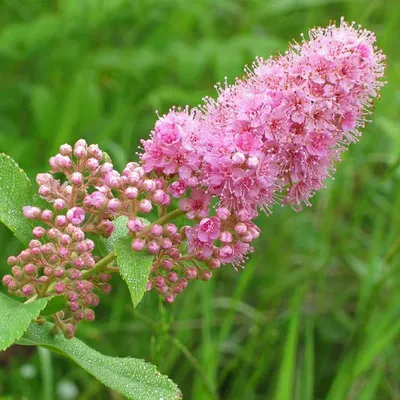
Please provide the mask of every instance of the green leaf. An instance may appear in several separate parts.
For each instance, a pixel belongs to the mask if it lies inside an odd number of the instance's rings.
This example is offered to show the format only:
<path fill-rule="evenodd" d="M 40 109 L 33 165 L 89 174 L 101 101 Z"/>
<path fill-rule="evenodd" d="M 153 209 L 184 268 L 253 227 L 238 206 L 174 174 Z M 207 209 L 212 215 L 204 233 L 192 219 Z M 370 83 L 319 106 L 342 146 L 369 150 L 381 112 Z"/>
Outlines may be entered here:
<path fill-rule="evenodd" d="M 30 303 L 20 303 L 1 293 L 0 294 L 0 352 L 6 349 L 18 340 L 22 336 L 29 325 L 32 319 L 36 318 L 45 307 L 49 299 L 45 298 L 39 299 Z"/>
<path fill-rule="evenodd" d="M 151 267 L 154 257 L 144 252 L 136 252 L 131 249 L 131 239 L 127 237 L 128 238 L 121 238 L 115 242 L 114 246 L 117 257 L 117 261 L 120 267 L 120 274 L 127 283 L 131 296 L 134 307 L 140 302 L 145 292 Z"/>
<path fill-rule="evenodd" d="M 16 237 L 24 243 L 28 243 L 31 238 L 32 224 L 23 215 L 23 206 L 31 205 L 33 201 L 33 194 L 30 182 L 25 173 L 12 158 L 5 154 L 1 153 L 0 156 L 0 221 L 6 225 L 15 235 Z"/>
<path fill-rule="evenodd" d="M 40 315 L 44 316 L 48 316 L 52 315 L 57 312 L 66 308 L 67 304 L 67 299 L 63 296 L 53 296 L 55 297 L 51 297 L 46 306 L 40 313 Z"/>
<path fill-rule="evenodd" d="M 129 399 L 138 400 L 146 399 L 147 400 L 172 400 L 182 398 L 182 394 L 176 384 L 167 377 L 161 374 L 157 371 L 156 367 L 140 359 L 112 357 L 104 355 L 89 347 L 77 338 L 67 339 L 61 334 L 53 336 L 49 333 L 52 325 L 49 322 L 42 326 L 35 324 L 31 325 L 20 342 L 20 344 L 29 345 L 40 345 L 49 348 L 70 358 L 108 387 L 119 392 Z"/>
<path fill-rule="evenodd" d="M 115 229 L 111 236 L 107 239 L 103 238 L 99 238 L 97 244 L 100 252 L 105 256 L 114 251 L 114 248 L 116 241 L 123 237 L 127 236 L 128 230 L 126 226 L 127 222 L 128 222 L 129 218 L 125 216 L 120 216 L 113 222 Z"/>

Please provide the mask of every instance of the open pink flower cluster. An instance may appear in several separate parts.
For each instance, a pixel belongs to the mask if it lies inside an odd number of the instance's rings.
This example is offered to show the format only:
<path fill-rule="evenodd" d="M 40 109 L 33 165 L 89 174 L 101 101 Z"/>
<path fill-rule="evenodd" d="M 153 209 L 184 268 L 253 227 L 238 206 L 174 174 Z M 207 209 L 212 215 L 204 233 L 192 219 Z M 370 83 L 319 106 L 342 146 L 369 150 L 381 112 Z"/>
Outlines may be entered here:
<path fill-rule="evenodd" d="M 38 175 L 39 195 L 51 204 L 51 210 L 28 206 L 24 210 L 25 217 L 41 223 L 33 229 L 33 238 L 28 248 L 16 257 L 8 258 L 13 273 L 4 277 L 3 282 L 12 293 L 23 296 L 66 296 L 69 310 L 55 314 L 56 326 L 71 336 L 81 318 L 94 319 L 94 314 L 90 307 L 96 306 L 99 300 L 94 291 L 110 292 L 110 270 L 97 272 L 98 255 L 94 255 L 94 243 L 87 235 L 98 235 L 108 238 L 113 232 L 115 219 L 121 216 L 128 217 L 127 233 L 132 239 L 132 251 L 145 251 L 154 256 L 147 289 L 155 289 L 169 303 L 194 279 L 209 280 L 213 271 L 224 264 L 243 265 L 260 230 L 253 221 L 260 209 L 269 212 L 274 203 L 290 204 L 297 209 L 324 185 L 324 180 L 334 172 L 334 162 L 340 160 L 340 154 L 360 135 L 359 128 L 364 126 L 369 107 L 383 85 L 384 55 L 374 46 L 375 38 L 372 33 L 341 21 L 340 25 L 310 30 L 310 39 L 294 44 L 285 55 L 267 60 L 258 59 L 244 77 L 231 85 L 217 86 L 218 96 L 215 100 L 208 97 L 199 109 L 172 109 L 158 120 L 150 138 L 142 141 L 143 149 L 139 163 L 130 162 L 120 174 L 96 145 L 88 145 L 81 139 L 74 146 L 62 145 L 58 154 L 50 159 L 51 173 Z M 171 220 L 185 215 L 186 222 L 178 226 Z M 60 172 L 64 178 L 56 179 Z M 145 216 L 153 222 L 145 222 Z"/>

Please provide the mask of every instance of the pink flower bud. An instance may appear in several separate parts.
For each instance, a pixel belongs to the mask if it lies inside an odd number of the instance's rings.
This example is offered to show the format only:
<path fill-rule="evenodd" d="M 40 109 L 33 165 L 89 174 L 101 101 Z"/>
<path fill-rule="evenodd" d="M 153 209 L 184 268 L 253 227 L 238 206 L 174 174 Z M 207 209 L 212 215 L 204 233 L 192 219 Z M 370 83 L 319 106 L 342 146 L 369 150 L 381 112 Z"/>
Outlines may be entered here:
<path fill-rule="evenodd" d="M 61 155 L 66 156 L 71 156 L 72 154 L 72 147 L 68 144 L 64 144 L 60 146 L 59 151 Z"/>
<path fill-rule="evenodd" d="M 2 281 L 3 285 L 7 287 L 10 283 L 10 282 L 14 281 L 14 278 L 10 275 L 5 275 L 4 277 L 3 275 Z"/>
<path fill-rule="evenodd" d="M 75 185 L 82 185 L 84 181 L 83 175 L 79 172 L 75 172 L 71 175 L 70 180 L 70 182 Z"/>
<path fill-rule="evenodd" d="M 162 190 L 161 189 L 157 189 L 153 194 L 152 197 L 153 202 L 160 205 L 168 205 L 168 197 L 166 193 Z"/>
<path fill-rule="evenodd" d="M 222 221 L 224 221 L 228 219 L 231 213 L 230 212 L 226 207 L 220 207 L 216 212 L 216 216 Z"/>
<path fill-rule="evenodd" d="M 245 209 L 241 209 L 237 214 L 240 221 L 245 222 L 249 221 L 251 220 L 253 216 L 251 212 L 249 210 Z"/>
<path fill-rule="evenodd" d="M 76 312 L 79 308 L 79 303 L 77 302 L 70 302 L 69 304 L 69 308 L 72 312 Z"/>
<path fill-rule="evenodd" d="M 110 281 L 112 277 L 111 274 L 101 273 L 100 275 L 99 273 L 99 278 L 102 282 L 106 282 Z"/>
<path fill-rule="evenodd" d="M 120 200 L 116 198 L 112 199 L 108 202 L 108 207 L 109 211 L 114 212 L 116 212 L 119 208 L 121 204 Z"/>
<path fill-rule="evenodd" d="M 132 241 L 131 248 L 135 251 L 141 251 L 143 250 L 145 246 L 145 242 L 141 239 L 140 239 L 137 238 Z"/>
<path fill-rule="evenodd" d="M 85 219 L 85 212 L 82 208 L 78 207 L 73 207 L 67 212 L 66 216 L 69 222 L 74 225 L 80 225 Z"/>
<path fill-rule="evenodd" d="M 65 270 L 63 267 L 56 267 L 54 271 L 54 276 L 58 278 L 60 278 L 64 276 Z"/>
<path fill-rule="evenodd" d="M 156 184 L 153 180 L 149 179 L 147 179 L 143 181 L 142 186 L 143 190 L 146 191 L 151 192 L 155 190 L 156 188 Z"/>
<path fill-rule="evenodd" d="M 76 146 L 75 146 L 74 150 L 74 154 L 76 158 L 81 159 L 87 156 L 87 151 L 85 147 L 80 145 Z"/>
<path fill-rule="evenodd" d="M 51 276 L 53 273 L 53 268 L 48 266 L 46 266 L 43 270 L 44 275 L 49 276 Z"/>
<path fill-rule="evenodd" d="M 172 283 L 173 283 L 177 282 L 179 278 L 177 273 L 175 272 L 170 272 L 168 275 L 168 280 Z"/>
<path fill-rule="evenodd" d="M 160 248 L 159 244 L 155 241 L 150 241 L 148 244 L 147 248 L 149 253 L 152 254 L 157 254 L 159 252 Z"/>
<path fill-rule="evenodd" d="M 33 236 L 39 239 L 45 236 L 46 232 L 46 231 L 43 227 L 37 226 L 39 227 L 35 227 L 32 232 Z"/>
<path fill-rule="evenodd" d="M 19 258 L 25 261 L 31 260 L 30 259 L 32 256 L 32 251 L 30 249 L 26 249 L 24 250 L 20 253 Z"/>
<path fill-rule="evenodd" d="M 53 250 L 54 252 L 54 245 L 50 243 L 47 243 L 42 246 L 42 250 L 43 254 L 50 254 Z"/>
<path fill-rule="evenodd" d="M 112 291 L 112 287 L 111 284 L 105 283 L 100 285 L 101 289 L 101 290 L 104 294 L 108 294 Z"/>
<path fill-rule="evenodd" d="M 7 261 L 8 265 L 12 265 L 16 263 L 17 262 L 17 258 L 15 256 L 11 256 L 9 257 L 8 257 Z"/>
<path fill-rule="evenodd" d="M 169 254 L 172 259 L 176 259 L 180 257 L 181 255 L 178 249 L 176 248 L 172 248 L 169 252 Z"/>
<path fill-rule="evenodd" d="M 170 237 L 174 235 L 178 232 L 178 229 L 175 224 L 169 223 L 167 224 L 166 224 L 164 228 L 165 230 L 166 235 L 168 235 Z"/>
<path fill-rule="evenodd" d="M 235 225 L 235 231 L 238 235 L 242 236 L 242 235 L 246 234 L 247 230 L 247 228 L 246 224 L 240 222 Z"/>
<path fill-rule="evenodd" d="M 92 156 L 97 160 L 101 160 L 103 156 L 103 152 L 102 152 L 97 144 L 91 144 L 88 148 L 88 153 Z"/>
<path fill-rule="evenodd" d="M 139 190 L 135 187 L 128 187 L 125 191 L 125 195 L 126 195 L 128 199 L 135 199 L 137 198 L 139 194 Z"/>
<path fill-rule="evenodd" d="M 155 281 L 155 285 L 158 287 L 163 287 L 165 284 L 165 278 L 161 276 L 158 276 Z"/>
<path fill-rule="evenodd" d="M 31 284 L 27 284 L 25 285 L 24 285 L 22 289 L 22 293 L 26 296 L 31 296 L 34 292 L 34 288 Z"/>
<path fill-rule="evenodd" d="M 172 241 L 168 238 L 162 238 L 160 241 L 160 245 L 162 249 L 166 249 L 167 250 L 172 248 L 173 246 L 173 245 Z"/>
<path fill-rule="evenodd" d="M 155 224 L 151 226 L 150 233 L 155 236 L 161 236 L 163 232 L 163 228 L 162 226 L 158 224 Z"/>
<path fill-rule="evenodd" d="M 77 258 L 74 260 L 74 264 L 77 268 L 82 269 L 85 265 L 85 263 L 83 259 L 81 258 Z"/>
<path fill-rule="evenodd" d="M 10 291 L 17 290 L 19 287 L 20 289 L 21 284 L 19 283 L 14 279 L 13 279 L 9 281 L 6 286 L 7 286 Z"/>
<path fill-rule="evenodd" d="M 212 269 L 216 269 L 220 268 L 221 264 L 221 262 L 217 259 L 213 258 L 208 261 L 208 266 Z"/>
<path fill-rule="evenodd" d="M 72 280 L 76 280 L 81 278 L 82 274 L 81 271 L 78 270 L 74 268 L 71 268 L 66 271 L 66 273 L 67 277 Z"/>
<path fill-rule="evenodd" d="M 106 174 L 112 171 L 113 171 L 113 164 L 112 164 L 108 162 L 107 162 L 103 164 L 102 163 L 101 169 L 101 173 L 105 175 Z"/>
<path fill-rule="evenodd" d="M 61 169 L 68 169 L 71 167 L 72 163 L 70 157 L 66 156 L 62 156 L 61 154 L 57 154 L 54 158 L 55 164 Z"/>
<path fill-rule="evenodd" d="M 41 242 L 38 240 L 33 239 L 33 241 L 32 239 L 29 243 L 29 247 L 32 251 L 33 248 L 39 247 L 41 246 Z"/>
<path fill-rule="evenodd" d="M 26 274 L 31 275 L 35 275 L 37 272 L 37 267 L 35 265 L 31 264 L 27 264 L 24 266 L 24 270 Z"/>
<path fill-rule="evenodd" d="M 185 270 L 185 275 L 187 279 L 192 280 L 192 279 L 196 279 L 197 275 L 197 270 L 194 268 L 189 268 Z"/>
<path fill-rule="evenodd" d="M 172 294 L 169 294 L 164 297 L 164 298 L 166 302 L 170 304 L 174 302 L 175 298 L 176 297 Z"/>
<path fill-rule="evenodd" d="M 14 276 L 14 277 L 18 279 L 22 277 L 23 276 L 23 272 L 21 268 L 18 266 L 13 266 L 11 269 L 12 273 Z"/>
<path fill-rule="evenodd" d="M 47 237 L 50 239 L 54 239 L 58 237 L 61 233 L 60 232 L 57 228 L 52 228 L 47 231 Z"/>
<path fill-rule="evenodd" d="M 77 302 L 79 298 L 78 294 L 74 292 L 69 292 L 71 293 L 68 293 L 67 297 L 70 302 Z"/>
<path fill-rule="evenodd" d="M 173 262 L 169 259 L 164 259 L 162 263 L 162 267 L 167 270 L 169 271 L 170 270 L 173 268 Z"/>
<path fill-rule="evenodd" d="M 23 215 L 28 219 L 33 220 L 38 219 L 41 214 L 41 210 L 37 207 L 25 206 L 23 208 Z"/>
<path fill-rule="evenodd" d="M 118 172 L 114 170 L 112 170 L 105 175 L 104 181 L 106 185 L 110 188 L 114 189 L 119 188 L 122 184 L 123 182 Z"/>
<path fill-rule="evenodd" d="M 183 196 L 186 191 L 187 187 L 187 186 L 186 182 L 182 180 L 179 180 L 174 182 L 168 187 L 168 191 L 174 198 L 178 198 Z"/>
<path fill-rule="evenodd" d="M 66 207 L 66 204 L 64 200 L 59 198 L 55 200 L 53 204 L 54 208 L 58 211 L 60 211 Z"/>
<path fill-rule="evenodd" d="M 227 231 L 225 231 L 221 233 L 220 239 L 222 243 L 231 243 L 233 239 L 231 232 Z"/>
<path fill-rule="evenodd" d="M 153 285 L 152 286 L 152 282 L 149 281 L 146 286 L 146 291 L 150 291 L 151 290 Z"/>
<path fill-rule="evenodd" d="M 60 256 L 62 258 L 67 258 L 69 256 L 70 252 L 68 248 L 62 247 L 58 250 L 59 257 Z"/>
<path fill-rule="evenodd" d="M 41 217 L 42 220 L 47 222 L 52 220 L 54 216 L 53 212 L 49 210 L 48 211 L 47 209 L 42 212 Z"/>
<path fill-rule="evenodd" d="M 40 186 L 44 185 L 48 185 L 54 180 L 51 174 L 47 173 L 40 173 L 42 174 L 37 174 L 36 179 L 37 184 Z"/>
<path fill-rule="evenodd" d="M 195 188 L 199 185 L 199 181 L 197 177 L 191 176 L 193 177 L 188 178 L 186 182 L 188 187 L 191 188 Z"/>
<path fill-rule="evenodd" d="M 247 164 L 248 168 L 252 169 L 257 168 L 260 162 L 259 158 L 254 156 L 255 157 L 249 157 L 247 160 Z"/>
<path fill-rule="evenodd" d="M 237 152 L 232 155 L 232 160 L 234 164 L 239 165 L 244 163 L 246 159 L 245 155 L 243 153 Z"/>
<path fill-rule="evenodd" d="M 111 221 L 105 220 L 103 222 L 102 220 L 100 227 L 105 237 L 110 237 L 112 233 L 113 233 L 115 229 L 115 226 Z"/>
<path fill-rule="evenodd" d="M 95 315 L 94 311 L 90 309 L 86 309 L 85 311 L 84 309 L 84 315 L 85 319 L 89 321 L 93 321 L 95 319 Z"/>
<path fill-rule="evenodd" d="M 144 224 L 142 220 L 138 218 L 135 218 L 128 221 L 127 226 L 128 230 L 132 232 L 137 233 L 142 231 L 144 227 Z"/>
<path fill-rule="evenodd" d="M 60 282 L 56 283 L 54 287 L 54 291 L 58 294 L 60 294 L 64 292 L 65 288 L 65 284 L 63 282 Z"/>
<path fill-rule="evenodd" d="M 60 238 L 60 244 L 63 246 L 69 246 L 72 242 L 72 240 L 70 236 L 66 234 L 62 234 Z"/>
<path fill-rule="evenodd" d="M 180 279 L 179 284 L 183 287 L 181 288 L 186 288 L 188 284 L 188 282 L 185 278 L 181 278 L 183 279 Z"/>
<path fill-rule="evenodd" d="M 204 270 L 202 271 L 201 272 L 201 279 L 205 281 L 206 281 L 210 280 L 212 276 L 212 272 L 210 271 Z"/>
<path fill-rule="evenodd" d="M 99 166 L 99 161 L 95 158 L 89 158 L 86 162 L 86 164 L 87 168 L 91 170 L 91 171 L 95 171 Z"/>
<path fill-rule="evenodd" d="M 75 310 L 74 316 L 75 320 L 80 321 L 83 319 L 84 319 L 84 314 L 82 310 L 77 310 L 76 312 Z"/>
<path fill-rule="evenodd" d="M 139 204 L 139 210 L 144 213 L 149 213 L 152 209 L 153 208 L 152 204 L 149 200 L 145 199 L 143 200 L 141 200 Z"/>

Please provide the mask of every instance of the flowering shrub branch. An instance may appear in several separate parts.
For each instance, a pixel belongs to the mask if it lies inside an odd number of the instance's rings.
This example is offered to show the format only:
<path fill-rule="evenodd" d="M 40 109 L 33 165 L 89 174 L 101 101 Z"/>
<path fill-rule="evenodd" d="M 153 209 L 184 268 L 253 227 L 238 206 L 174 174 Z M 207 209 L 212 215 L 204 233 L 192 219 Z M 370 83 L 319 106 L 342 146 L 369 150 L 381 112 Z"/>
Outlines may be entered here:
<path fill-rule="evenodd" d="M 349 144 L 358 140 L 374 99 L 383 85 L 384 56 L 374 45 L 374 34 L 348 24 L 342 20 L 340 25 L 310 30 L 308 40 L 293 44 L 284 55 L 266 60 L 258 58 L 251 69 L 246 68 L 244 77 L 231 84 L 217 85 L 217 99 L 206 98 L 199 108 L 173 108 L 157 121 L 149 139 L 143 140 L 139 162 L 129 162 L 121 173 L 115 170 L 108 156 L 96 145 L 78 139 L 74 146 L 65 143 L 50 161 L 50 173 L 37 174 L 38 194 L 48 203 L 46 208 L 24 203 L 23 216 L 34 225 L 27 249 L 7 259 L 12 271 L 1 280 L 11 294 L 29 299 L 64 298 L 65 306 L 52 314 L 53 333 L 62 332 L 66 338 L 73 338 L 80 320 L 92 321 L 101 295 L 111 293 L 111 273 L 119 272 L 128 283 L 134 304 L 140 301 L 144 291 L 156 290 L 168 304 L 195 279 L 209 280 L 215 270 L 226 264 L 243 267 L 261 230 L 254 221 L 260 211 L 270 213 L 274 204 L 289 205 L 299 211 L 303 204 L 309 206 L 313 195 L 335 171 L 335 164 Z M 98 249 L 98 241 L 105 241 L 110 252 L 101 258 Z M 116 225 L 122 221 L 124 226 L 117 233 Z M 140 265 L 132 260 L 141 254 Z"/>

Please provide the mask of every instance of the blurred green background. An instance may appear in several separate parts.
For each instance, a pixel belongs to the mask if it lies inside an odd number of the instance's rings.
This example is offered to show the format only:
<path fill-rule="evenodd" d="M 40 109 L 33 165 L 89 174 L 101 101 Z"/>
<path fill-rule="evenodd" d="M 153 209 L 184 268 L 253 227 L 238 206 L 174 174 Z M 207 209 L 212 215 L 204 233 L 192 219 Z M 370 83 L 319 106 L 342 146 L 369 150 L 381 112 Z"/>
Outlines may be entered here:
<path fill-rule="evenodd" d="M 103 298 L 94 323 L 82 324 L 78 336 L 105 355 L 141 357 L 152 362 L 179 384 L 185 399 L 203 400 L 220 399 L 244 400 L 261 399 L 286 400 L 400 399 L 400 252 L 400 84 L 400 49 L 398 38 L 400 23 L 400 2 L 396 0 L 191 0 L 0 0 L 0 151 L 10 154 L 31 177 L 47 168 L 47 161 L 60 144 L 84 137 L 88 142 L 97 143 L 111 155 L 117 168 L 135 158 L 139 139 L 147 136 L 156 119 L 154 111 L 166 112 L 171 105 L 197 105 L 204 95 L 213 95 L 213 85 L 228 76 L 231 82 L 256 55 L 267 56 L 286 49 L 287 43 L 315 25 L 324 25 L 343 16 L 377 32 L 378 44 L 388 56 L 387 84 L 377 105 L 373 123 L 368 126 L 361 141 L 346 153 L 333 181 L 313 199 L 313 206 L 299 213 L 276 207 L 272 216 L 261 216 L 258 221 L 263 231 L 256 245 L 256 251 L 240 273 L 228 267 L 218 271 L 210 282 L 195 282 L 170 306 L 161 305 L 155 293 L 149 293 L 134 313 L 125 284 L 114 277 L 114 293 Z M 67 359 L 16 347 L 0 356 L 0 399 L 121 399 Z M 6 257 L 22 249 L 6 228 L 0 226 L 0 274 L 7 273 Z"/>

